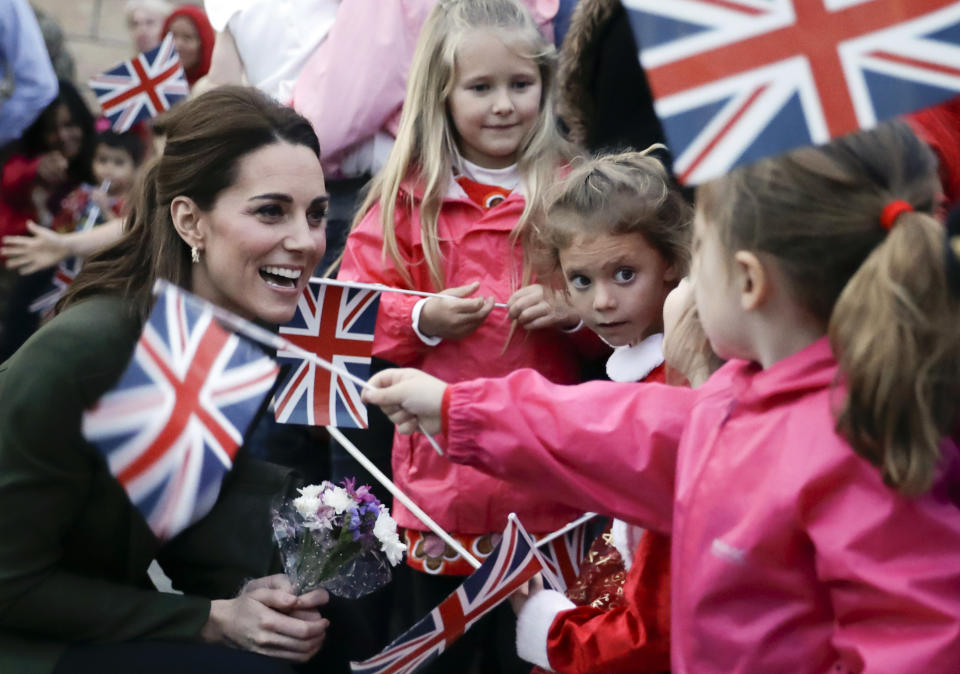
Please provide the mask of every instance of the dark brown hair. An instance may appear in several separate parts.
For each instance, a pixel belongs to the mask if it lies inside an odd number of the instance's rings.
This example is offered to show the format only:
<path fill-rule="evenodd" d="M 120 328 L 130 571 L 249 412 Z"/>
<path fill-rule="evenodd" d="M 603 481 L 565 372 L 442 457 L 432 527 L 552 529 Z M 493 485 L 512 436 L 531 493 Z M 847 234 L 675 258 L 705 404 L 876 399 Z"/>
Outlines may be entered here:
<path fill-rule="evenodd" d="M 203 212 L 212 209 L 219 194 L 236 180 L 239 162 L 247 155 L 265 146 L 278 142 L 307 146 L 320 158 L 319 142 L 308 121 L 290 108 L 276 103 L 255 89 L 236 86 L 226 86 L 209 91 L 178 106 L 159 121 L 166 138 L 163 152 L 147 164 L 137 181 L 130 198 L 131 207 L 124 226 L 124 235 L 114 244 L 89 258 L 58 306 L 58 311 L 91 294 L 112 293 L 128 298 L 141 318 L 146 316 L 152 303 L 152 289 L 155 281 L 161 278 L 189 289 L 192 270 L 189 248 L 174 228 L 170 213 L 171 201 L 178 196 L 190 197 Z"/>
<path fill-rule="evenodd" d="M 885 482 L 908 494 L 928 490 L 940 461 L 939 442 L 955 428 L 960 398 L 960 302 L 946 286 L 943 226 L 931 216 L 939 189 L 935 157 L 904 123 L 896 122 L 841 138 L 825 146 L 802 148 L 779 158 L 761 161 L 701 187 L 697 193 L 698 205 L 709 225 L 716 226 L 727 249 L 761 251 L 773 257 L 788 279 L 793 298 L 828 330 L 832 348 L 838 359 L 846 395 L 837 414 L 837 426 L 858 453 L 881 468 Z M 885 205 L 897 199 L 909 202 L 915 211 L 901 214 L 889 234 L 879 222 Z"/>

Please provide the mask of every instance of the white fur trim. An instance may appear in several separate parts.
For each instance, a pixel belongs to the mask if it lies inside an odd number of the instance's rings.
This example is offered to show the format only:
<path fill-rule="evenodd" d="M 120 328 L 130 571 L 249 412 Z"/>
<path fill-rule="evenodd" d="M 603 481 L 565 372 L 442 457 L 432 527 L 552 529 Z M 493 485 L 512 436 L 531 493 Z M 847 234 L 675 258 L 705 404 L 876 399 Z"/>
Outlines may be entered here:
<path fill-rule="evenodd" d="M 628 345 L 617 347 L 608 359 L 606 365 L 606 372 L 611 381 L 624 382 L 634 382 L 641 381 L 660 365 L 664 362 L 662 346 L 663 342 L 663 333 L 659 333 L 649 336 L 636 345 Z"/>
<path fill-rule="evenodd" d="M 424 298 L 415 303 L 411 314 L 413 330 L 420 340 L 425 344 L 429 346 L 437 346 L 442 340 L 442 338 L 428 336 L 421 332 L 419 326 L 420 316 L 424 305 L 429 298 Z"/>
<path fill-rule="evenodd" d="M 645 529 L 640 527 L 635 526 L 618 519 L 614 519 L 611 528 L 611 536 L 613 545 L 620 555 L 624 563 L 625 568 L 629 570 L 633 564 L 634 559 L 633 554 L 645 534 Z"/>
<path fill-rule="evenodd" d="M 559 613 L 576 607 L 577 606 L 561 593 L 551 590 L 542 590 L 531 597 L 524 605 L 517 617 L 517 629 L 516 640 L 518 657 L 553 672 L 550 666 L 547 651 L 547 640 L 550 628 Z"/>

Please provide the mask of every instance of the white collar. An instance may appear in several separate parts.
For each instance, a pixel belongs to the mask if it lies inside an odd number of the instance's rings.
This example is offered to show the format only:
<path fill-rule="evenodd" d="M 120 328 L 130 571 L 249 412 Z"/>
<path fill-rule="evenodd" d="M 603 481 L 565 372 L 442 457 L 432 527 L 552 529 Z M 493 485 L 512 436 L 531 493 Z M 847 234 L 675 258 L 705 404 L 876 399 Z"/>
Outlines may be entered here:
<path fill-rule="evenodd" d="M 480 166 L 465 159 L 457 152 L 454 158 L 453 177 L 461 175 L 475 182 L 485 185 L 492 185 L 512 192 L 516 191 L 525 196 L 523 184 L 518 164 L 513 164 L 502 169 L 491 169 Z M 470 198 L 456 180 L 452 179 L 448 187 L 447 198 Z"/>
<path fill-rule="evenodd" d="M 636 345 L 628 345 L 617 347 L 608 359 L 606 365 L 606 372 L 611 381 L 622 382 L 634 382 L 641 381 L 664 362 L 662 346 L 663 342 L 663 333 L 657 333 L 649 336 Z"/>

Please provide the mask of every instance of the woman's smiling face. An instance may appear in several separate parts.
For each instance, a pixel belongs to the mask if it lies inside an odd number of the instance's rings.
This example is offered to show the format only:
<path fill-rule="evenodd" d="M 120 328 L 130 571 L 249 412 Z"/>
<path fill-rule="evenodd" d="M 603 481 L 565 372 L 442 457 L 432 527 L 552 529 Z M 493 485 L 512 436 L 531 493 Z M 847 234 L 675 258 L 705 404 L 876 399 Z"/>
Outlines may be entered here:
<path fill-rule="evenodd" d="M 194 293 L 244 317 L 276 324 L 286 323 L 293 315 L 298 299 L 325 250 L 325 215 L 328 203 L 320 162 L 307 146 L 277 142 L 258 149 L 239 161 L 235 183 L 220 193 L 211 211 L 199 212 L 196 225 L 201 262 L 193 266 L 192 289 Z"/>

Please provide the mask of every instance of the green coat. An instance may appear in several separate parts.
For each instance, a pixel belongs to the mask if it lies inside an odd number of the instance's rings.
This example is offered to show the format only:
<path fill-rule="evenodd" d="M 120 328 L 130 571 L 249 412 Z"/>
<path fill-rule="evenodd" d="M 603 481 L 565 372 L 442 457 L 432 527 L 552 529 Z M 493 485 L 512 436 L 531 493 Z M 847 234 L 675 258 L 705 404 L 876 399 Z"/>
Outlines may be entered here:
<path fill-rule="evenodd" d="M 65 646 L 72 642 L 105 642 L 144 639 L 196 639 L 208 616 L 211 598 L 233 596 L 245 579 L 265 575 L 278 569 L 269 527 L 269 501 L 277 492 L 292 487 L 289 471 L 244 457 L 242 452 L 223 486 L 220 499 L 209 516 L 162 547 L 97 452 L 81 435 L 81 414 L 120 378 L 142 328 L 121 299 L 103 296 L 74 305 L 35 334 L 13 357 L 0 366 L 0 672 L 50 673 Z M 164 594 L 154 589 L 145 571 L 156 557 L 177 588 L 200 596 Z"/>

